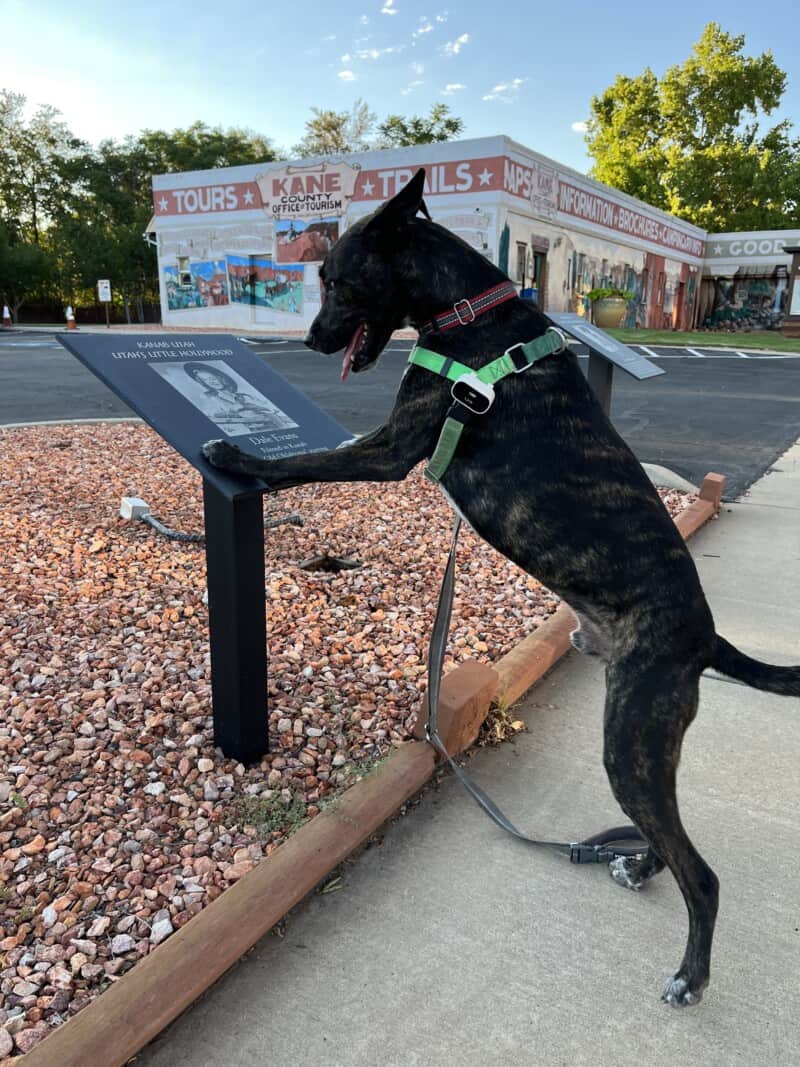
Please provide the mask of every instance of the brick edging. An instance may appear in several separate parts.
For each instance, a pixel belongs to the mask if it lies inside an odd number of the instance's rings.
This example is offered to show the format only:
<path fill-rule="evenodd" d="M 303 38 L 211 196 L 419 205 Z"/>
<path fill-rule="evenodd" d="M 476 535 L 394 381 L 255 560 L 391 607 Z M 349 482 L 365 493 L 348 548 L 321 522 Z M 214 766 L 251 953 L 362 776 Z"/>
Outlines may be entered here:
<path fill-rule="evenodd" d="M 220 896 L 79 1013 L 59 1027 L 17 1062 L 26 1067 L 84 1067 L 88 1064 L 121 1067 L 178 1016 L 350 854 L 362 844 L 429 780 L 437 765 L 434 750 L 422 739 L 397 747 L 376 770 L 359 781 Z M 442 680 L 440 706 L 441 735 L 454 755 L 471 744 L 494 701 L 515 702 L 567 652 L 575 618 L 566 604 L 561 604 L 551 618 L 492 666 L 471 661 L 463 662 Z M 719 510 L 724 482 L 722 475 L 708 474 L 697 500 L 675 520 L 684 539 L 688 539 Z"/>

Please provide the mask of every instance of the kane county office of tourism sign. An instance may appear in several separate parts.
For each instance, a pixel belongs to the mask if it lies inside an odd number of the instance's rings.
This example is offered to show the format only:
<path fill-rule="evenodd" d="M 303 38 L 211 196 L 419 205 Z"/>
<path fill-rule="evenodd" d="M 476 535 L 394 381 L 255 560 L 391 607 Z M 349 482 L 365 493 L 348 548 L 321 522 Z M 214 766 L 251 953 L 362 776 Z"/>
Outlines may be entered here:
<path fill-rule="evenodd" d="M 268 728 L 264 529 L 262 495 L 267 487 L 256 479 L 231 475 L 208 464 L 200 450 L 206 440 L 224 437 L 247 451 L 268 459 L 334 449 L 353 437 L 239 341 L 228 335 L 162 335 L 144 339 L 139 335 L 58 335 L 58 340 L 202 474 L 206 551 L 214 740 L 226 756 L 251 764 L 268 750 Z"/>

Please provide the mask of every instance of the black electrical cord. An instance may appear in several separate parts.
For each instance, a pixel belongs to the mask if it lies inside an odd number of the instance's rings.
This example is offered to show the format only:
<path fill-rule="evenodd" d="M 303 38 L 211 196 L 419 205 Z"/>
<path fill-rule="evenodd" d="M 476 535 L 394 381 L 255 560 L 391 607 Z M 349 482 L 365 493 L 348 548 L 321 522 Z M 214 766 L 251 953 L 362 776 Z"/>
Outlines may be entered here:
<path fill-rule="evenodd" d="M 140 521 L 145 522 L 165 537 L 179 542 L 205 544 L 205 536 L 201 534 L 193 534 L 176 531 L 166 526 L 148 512 L 139 516 Z M 296 514 L 291 514 L 283 517 L 265 520 L 264 525 L 265 529 L 270 529 L 283 524 L 289 524 L 303 527 L 304 522 L 301 516 Z"/>

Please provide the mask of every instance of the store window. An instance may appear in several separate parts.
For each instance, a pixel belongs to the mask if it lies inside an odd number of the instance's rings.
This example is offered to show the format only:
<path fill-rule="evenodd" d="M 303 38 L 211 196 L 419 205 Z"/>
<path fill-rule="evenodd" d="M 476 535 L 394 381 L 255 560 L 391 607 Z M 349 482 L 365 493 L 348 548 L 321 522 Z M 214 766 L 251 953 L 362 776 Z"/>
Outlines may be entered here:
<path fill-rule="evenodd" d="M 191 286 L 192 282 L 189 257 L 177 257 L 178 274 L 179 278 L 178 284 L 181 286 Z"/>

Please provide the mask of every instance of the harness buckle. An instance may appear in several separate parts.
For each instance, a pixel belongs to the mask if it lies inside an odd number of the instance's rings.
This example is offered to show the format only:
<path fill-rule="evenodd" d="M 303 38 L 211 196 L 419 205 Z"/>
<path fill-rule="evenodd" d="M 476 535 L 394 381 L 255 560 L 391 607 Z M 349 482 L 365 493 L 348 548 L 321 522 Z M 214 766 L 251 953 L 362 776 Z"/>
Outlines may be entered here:
<path fill-rule="evenodd" d="M 475 373 L 470 373 L 463 376 L 453 383 L 451 390 L 452 397 L 458 403 L 474 414 L 483 415 L 490 409 L 494 400 L 494 390 L 491 384 L 483 382 Z"/>
<path fill-rule="evenodd" d="M 547 328 L 546 332 L 552 332 L 558 335 L 561 340 L 561 347 L 555 350 L 553 354 L 559 354 L 567 350 L 569 342 L 567 337 L 563 331 L 557 327 L 551 326 Z"/>
<path fill-rule="evenodd" d="M 476 317 L 476 313 L 468 299 L 465 298 L 455 302 L 453 306 L 453 310 L 461 326 L 466 325 L 474 321 Z M 465 313 L 469 313 L 470 318 L 466 318 L 462 316 L 459 306 L 466 309 Z"/>
<path fill-rule="evenodd" d="M 520 342 L 505 350 L 504 355 L 509 357 L 513 365 L 515 374 L 521 373 L 528 369 L 533 364 L 524 359 L 524 354 L 520 353 L 515 357 L 515 350 L 524 348 L 525 342 Z"/>

